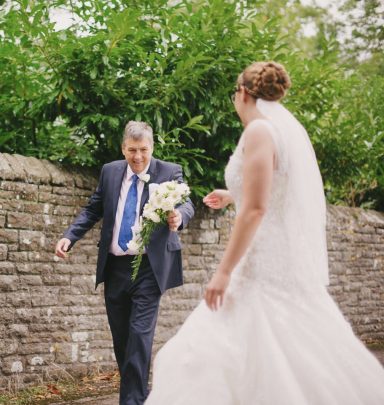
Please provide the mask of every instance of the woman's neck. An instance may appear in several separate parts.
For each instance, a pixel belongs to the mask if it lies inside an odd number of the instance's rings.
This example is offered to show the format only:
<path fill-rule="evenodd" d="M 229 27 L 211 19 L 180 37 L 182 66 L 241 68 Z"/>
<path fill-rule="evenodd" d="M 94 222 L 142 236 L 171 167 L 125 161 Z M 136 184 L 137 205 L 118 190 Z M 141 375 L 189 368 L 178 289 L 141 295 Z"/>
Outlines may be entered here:
<path fill-rule="evenodd" d="M 256 105 L 256 102 L 253 106 L 248 108 L 244 111 L 243 116 L 241 119 L 242 122 L 244 127 L 245 127 L 252 121 L 256 119 L 267 119 L 259 110 Z"/>

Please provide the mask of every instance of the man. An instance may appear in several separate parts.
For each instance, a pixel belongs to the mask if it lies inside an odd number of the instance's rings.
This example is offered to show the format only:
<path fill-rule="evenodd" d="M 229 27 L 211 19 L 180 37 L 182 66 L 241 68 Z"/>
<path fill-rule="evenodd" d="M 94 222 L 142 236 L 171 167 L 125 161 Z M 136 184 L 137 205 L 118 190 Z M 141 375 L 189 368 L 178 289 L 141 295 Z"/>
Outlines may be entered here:
<path fill-rule="evenodd" d="M 131 263 L 137 252 L 128 250 L 127 244 L 132 238 L 132 228 L 138 225 L 139 217 L 149 196 L 150 183 L 160 183 L 172 180 L 182 182 L 182 168 L 178 165 L 153 158 L 153 130 L 147 123 L 130 121 L 125 128 L 122 144 L 122 150 L 125 160 L 114 161 L 103 166 L 97 188 L 87 204 L 64 234 L 63 238 L 56 244 L 56 255 L 63 258 L 76 242 L 103 217 L 97 265 L 96 288 L 99 283 L 104 282 L 106 310 L 113 339 L 114 349 L 121 377 L 120 390 L 120 405 L 142 405 L 148 394 L 147 387 L 153 339 L 160 298 L 164 290 L 182 285 L 181 244 L 176 231 L 184 228 L 195 213 L 190 199 L 168 215 L 168 224 L 160 226 L 155 230 L 147 247 L 135 282 L 131 280 L 132 268 Z"/>

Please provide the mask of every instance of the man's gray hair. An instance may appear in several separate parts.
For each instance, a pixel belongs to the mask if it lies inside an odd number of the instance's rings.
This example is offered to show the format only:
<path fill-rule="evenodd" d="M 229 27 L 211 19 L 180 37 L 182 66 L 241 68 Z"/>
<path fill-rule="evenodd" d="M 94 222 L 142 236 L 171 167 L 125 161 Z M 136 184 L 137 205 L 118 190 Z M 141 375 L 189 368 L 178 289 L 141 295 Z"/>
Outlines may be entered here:
<path fill-rule="evenodd" d="M 148 124 L 144 122 L 138 121 L 129 121 L 126 125 L 123 136 L 122 144 L 124 144 L 127 139 L 132 139 L 136 141 L 141 141 L 144 137 L 149 140 L 152 147 L 154 146 L 153 133 L 152 127 Z"/>

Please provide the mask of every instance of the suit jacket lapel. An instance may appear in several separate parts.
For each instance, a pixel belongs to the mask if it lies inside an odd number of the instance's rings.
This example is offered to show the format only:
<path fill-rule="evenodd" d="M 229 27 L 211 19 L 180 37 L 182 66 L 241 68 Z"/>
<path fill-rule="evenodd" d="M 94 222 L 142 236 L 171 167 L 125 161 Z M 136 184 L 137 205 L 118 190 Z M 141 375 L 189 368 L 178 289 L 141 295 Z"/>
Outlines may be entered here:
<path fill-rule="evenodd" d="M 155 180 L 157 173 L 156 166 L 157 166 L 155 158 L 151 158 L 151 162 L 147 172 L 150 176 L 150 178 L 149 182 L 145 183 L 142 194 L 140 204 L 140 215 L 142 214 L 143 208 L 149 197 L 149 183 L 151 183 L 155 182 Z"/>
<path fill-rule="evenodd" d="M 113 183 L 112 204 L 113 212 L 113 218 L 115 218 L 116 214 L 117 207 L 120 194 L 122 182 L 127 169 L 127 161 L 122 161 L 118 168 L 116 169 L 114 173 Z"/>

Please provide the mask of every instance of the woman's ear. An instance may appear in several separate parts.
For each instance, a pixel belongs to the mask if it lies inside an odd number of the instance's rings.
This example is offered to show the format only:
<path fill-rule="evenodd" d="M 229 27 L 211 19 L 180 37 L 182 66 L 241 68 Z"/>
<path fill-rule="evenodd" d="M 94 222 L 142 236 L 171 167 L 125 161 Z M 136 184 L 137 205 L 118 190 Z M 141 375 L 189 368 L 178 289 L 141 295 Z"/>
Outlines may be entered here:
<path fill-rule="evenodd" d="M 242 86 L 240 86 L 240 97 L 242 101 L 242 102 L 246 103 L 248 100 L 249 96 L 247 92 L 246 93 L 245 88 L 242 84 Z"/>

